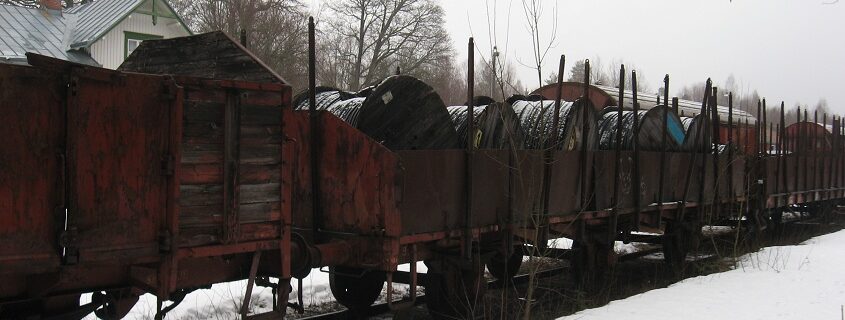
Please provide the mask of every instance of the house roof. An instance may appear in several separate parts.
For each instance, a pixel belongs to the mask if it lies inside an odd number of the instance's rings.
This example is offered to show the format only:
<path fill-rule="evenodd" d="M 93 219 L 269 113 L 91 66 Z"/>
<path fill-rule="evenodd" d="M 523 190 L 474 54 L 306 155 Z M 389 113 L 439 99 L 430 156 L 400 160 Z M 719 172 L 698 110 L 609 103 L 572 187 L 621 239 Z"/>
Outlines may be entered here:
<path fill-rule="evenodd" d="M 75 26 L 75 31 L 71 42 L 70 47 L 74 49 L 89 46 L 101 38 L 136 9 L 147 1 L 151 1 L 162 4 L 170 11 L 175 12 L 167 1 L 157 0 L 97 0 L 82 5 L 70 8 L 65 12 L 78 15 L 78 20 Z M 189 34 L 192 33 L 178 15 L 174 16 L 182 25 Z"/>
<path fill-rule="evenodd" d="M 26 63 L 25 52 L 33 52 L 74 62 L 92 65 L 99 65 L 86 53 L 68 49 L 72 36 L 72 31 L 68 24 L 74 24 L 74 17 L 66 17 L 46 11 L 42 9 L 21 7 L 9 5 L 0 5 L 0 62 Z"/>
<path fill-rule="evenodd" d="M 32 52 L 83 64 L 98 65 L 89 55 L 79 49 L 86 48 L 101 38 L 130 14 L 149 1 L 162 5 L 171 12 L 176 12 L 165 0 L 97 0 L 67 9 L 61 14 L 42 9 L 0 4 L 0 61 L 26 63 L 25 52 Z M 190 34 L 190 31 L 178 15 L 174 16 Z"/>
<path fill-rule="evenodd" d="M 120 22 L 137 6 L 145 0 L 98 0 L 66 10 L 67 13 L 75 14 L 78 18 L 70 45 L 71 48 L 75 48 L 86 47 L 97 40 L 110 30 L 112 26 Z"/>

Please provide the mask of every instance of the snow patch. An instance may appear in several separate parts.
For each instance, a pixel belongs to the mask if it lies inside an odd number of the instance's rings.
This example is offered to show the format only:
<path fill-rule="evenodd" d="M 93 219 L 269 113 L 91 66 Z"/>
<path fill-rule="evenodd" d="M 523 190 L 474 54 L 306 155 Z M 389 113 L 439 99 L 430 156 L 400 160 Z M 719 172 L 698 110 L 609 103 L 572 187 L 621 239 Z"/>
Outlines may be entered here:
<path fill-rule="evenodd" d="M 845 230 L 814 238 L 799 245 L 769 247 L 739 258 L 735 270 L 687 279 L 665 288 L 653 290 L 624 299 L 614 301 L 603 307 L 585 310 L 560 319 L 568 320 L 613 319 L 650 320 L 683 318 L 687 320 L 740 319 L 841 319 L 845 302 L 845 273 L 842 268 L 845 263 Z"/>

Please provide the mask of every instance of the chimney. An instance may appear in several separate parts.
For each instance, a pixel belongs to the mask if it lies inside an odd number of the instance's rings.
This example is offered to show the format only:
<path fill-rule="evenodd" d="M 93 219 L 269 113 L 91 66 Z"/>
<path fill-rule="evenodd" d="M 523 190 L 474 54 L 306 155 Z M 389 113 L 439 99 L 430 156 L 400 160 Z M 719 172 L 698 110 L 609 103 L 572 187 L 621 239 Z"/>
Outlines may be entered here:
<path fill-rule="evenodd" d="M 62 10 L 62 7 L 61 0 L 39 0 L 41 8 L 43 9 L 52 10 Z"/>

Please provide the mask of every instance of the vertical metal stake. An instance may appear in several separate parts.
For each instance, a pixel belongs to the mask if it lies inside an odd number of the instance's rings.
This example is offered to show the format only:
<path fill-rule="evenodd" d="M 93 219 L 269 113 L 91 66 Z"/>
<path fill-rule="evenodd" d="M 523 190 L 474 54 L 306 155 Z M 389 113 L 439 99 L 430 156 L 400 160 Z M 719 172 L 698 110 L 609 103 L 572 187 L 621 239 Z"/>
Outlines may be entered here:
<path fill-rule="evenodd" d="M 472 259 L 472 245 L 473 237 L 471 232 L 472 222 L 473 174 L 473 160 L 475 145 L 474 138 L 475 134 L 474 107 L 474 39 L 471 37 L 468 42 L 467 103 L 467 127 L 465 165 L 465 177 L 466 181 L 465 198 L 466 203 L 465 207 L 463 247 L 462 248 L 464 258 L 468 259 Z"/>
<path fill-rule="evenodd" d="M 633 159 L 633 197 L 635 209 L 633 217 L 633 229 L 639 230 L 640 217 L 642 200 L 641 183 L 640 154 L 639 136 L 640 132 L 639 115 L 638 90 L 637 76 L 636 71 L 632 71 L 632 91 L 633 95 L 632 99 L 633 105 L 633 148 L 634 152 Z"/>
<path fill-rule="evenodd" d="M 312 222 L 313 226 L 312 230 L 314 242 L 318 244 L 323 242 L 321 231 L 323 226 L 321 195 L 321 179 L 319 167 L 320 152 L 321 139 L 319 127 L 319 119 L 316 110 L 316 90 L 315 41 L 315 26 L 313 17 L 309 17 L 308 33 L 309 41 L 308 53 L 309 57 L 308 65 L 309 79 L 308 77 L 310 126 L 309 130 L 310 140 L 310 169 L 312 201 Z"/>

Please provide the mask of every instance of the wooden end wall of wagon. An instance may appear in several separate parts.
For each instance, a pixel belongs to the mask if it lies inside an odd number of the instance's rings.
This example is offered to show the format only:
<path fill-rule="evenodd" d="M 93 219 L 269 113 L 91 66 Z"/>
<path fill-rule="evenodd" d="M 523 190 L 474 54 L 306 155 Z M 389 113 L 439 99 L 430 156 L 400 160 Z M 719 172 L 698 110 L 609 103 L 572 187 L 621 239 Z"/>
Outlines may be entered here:
<path fill-rule="evenodd" d="M 29 67 L 0 64 L 0 103 L 11 124 L 0 129 L 4 142 L 0 152 L 0 222 L 0 261 L 4 265 L 0 272 L 0 300 L 48 296 L 57 292 L 80 292 L 133 285 L 166 297 L 176 289 L 243 278 L 249 267 L 249 257 L 236 257 L 228 262 L 219 258 L 224 255 L 250 254 L 257 251 L 274 251 L 266 272 L 289 279 L 290 225 L 289 193 L 290 176 L 283 168 L 282 108 L 289 104 L 290 90 L 287 85 L 197 79 L 126 73 L 79 65 L 32 54 Z M 41 274 L 36 280 L 26 274 Z"/>

